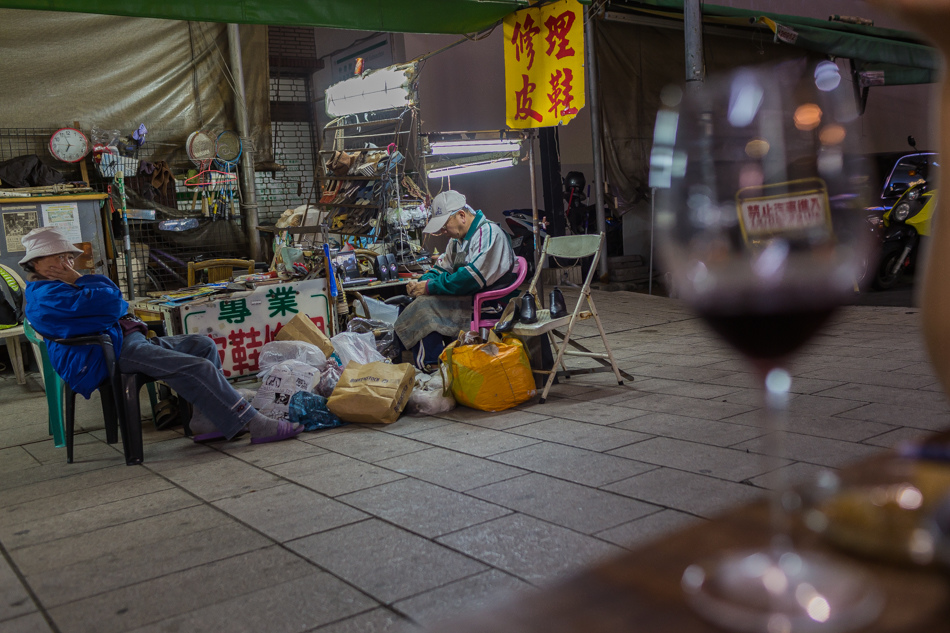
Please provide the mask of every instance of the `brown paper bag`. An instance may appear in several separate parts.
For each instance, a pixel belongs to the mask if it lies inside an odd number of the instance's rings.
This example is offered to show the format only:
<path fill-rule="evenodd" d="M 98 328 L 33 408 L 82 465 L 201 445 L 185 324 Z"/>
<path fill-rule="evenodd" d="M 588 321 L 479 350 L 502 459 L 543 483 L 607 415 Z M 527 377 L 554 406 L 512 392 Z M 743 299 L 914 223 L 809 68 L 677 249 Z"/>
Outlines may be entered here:
<path fill-rule="evenodd" d="M 334 347 L 331 341 L 312 321 L 306 314 L 297 314 L 286 324 L 279 330 L 274 339 L 280 341 L 290 340 L 303 341 L 316 345 L 328 358 L 334 351 Z"/>
<path fill-rule="evenodd" d="M 398 419 L 410 397 L 414 384 L 416 372 L 412 365 L 408 363 L 394 365 L 386 362 L 375 362 L 364 364 L 350 362 L 344 370 L 327 403 L 329 410 L 344 421 L 358 423 L 392 423 Z"/>

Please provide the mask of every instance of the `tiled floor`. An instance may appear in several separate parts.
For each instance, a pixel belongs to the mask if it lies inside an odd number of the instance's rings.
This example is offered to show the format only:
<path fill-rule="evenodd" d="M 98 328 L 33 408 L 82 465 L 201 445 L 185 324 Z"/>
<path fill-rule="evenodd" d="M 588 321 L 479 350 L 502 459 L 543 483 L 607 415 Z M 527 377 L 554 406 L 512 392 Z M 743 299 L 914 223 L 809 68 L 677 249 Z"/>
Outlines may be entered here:
<path fill-rule="evenodd" d="M 674 301 L 635 294 L 595 292 L 595 296 L 620 364 L 637 379 L 620 388 L 610 374 L 587 375 L 556 385 L 548 401 L 494 414 L 459 408 L 436 418 L 405 417 L 391 426 L 350 426 L 277 444 L 250 446 L 245 440 L 209 447 L 195 445 L 175 431 L 155 432 L 146 424 L 146 465 L 126 468 L 118 448 L 105 444 L 97 401 L 80 402 L 75 464 L 69 465 L 47 436 L 45 399 L 34 374 L 24 388 L 7 372 L 0 377 L 0 629 L 5 632 L 236 631 L 407 632 L 549 583 L 573 570 L 762 495 L 776 467 L 794 480 L 812 476 L 822 467 L 836 468 L 950 422 L 946 401 L 921 350 L 916 309 L 849 307 L 794 361 L 790 424 L 783 460 L 766 459 L 759 393 L 747 365 Z M 594 350 L 600 346 L 593 323 L 583 322 L 577 332 Z"/>

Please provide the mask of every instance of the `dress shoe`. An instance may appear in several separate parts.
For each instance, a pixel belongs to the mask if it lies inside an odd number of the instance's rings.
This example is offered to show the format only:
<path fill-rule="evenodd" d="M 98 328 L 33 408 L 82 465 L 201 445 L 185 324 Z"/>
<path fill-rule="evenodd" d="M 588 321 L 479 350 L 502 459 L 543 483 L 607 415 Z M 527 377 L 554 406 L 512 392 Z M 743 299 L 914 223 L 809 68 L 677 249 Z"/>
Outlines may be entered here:
<path fill-rule="evenodd" d="M 520 322 L 527 324 L 532 324 L 537 322 L 537 305 L 534 296 L 527 292 L 521 298 L 522 306 L 520 312 Z"/>
<path fill-rule="evenodd" d="M 559 318 L 567 315 L 567 310 L 564 296 L 558 287 L 555 287 L 551 290 L 549 299 L 550 315 L 552 319 Z"/>
<path fill-rule="evenodd" d="M 501 334 L 506 333 L 513 329 L 514 325 L 519 321 L 522 303 L 521 298 L 516 297 L 511 299 L 503 311 L 498 321 L 493 329 L 497 334 Z"/>

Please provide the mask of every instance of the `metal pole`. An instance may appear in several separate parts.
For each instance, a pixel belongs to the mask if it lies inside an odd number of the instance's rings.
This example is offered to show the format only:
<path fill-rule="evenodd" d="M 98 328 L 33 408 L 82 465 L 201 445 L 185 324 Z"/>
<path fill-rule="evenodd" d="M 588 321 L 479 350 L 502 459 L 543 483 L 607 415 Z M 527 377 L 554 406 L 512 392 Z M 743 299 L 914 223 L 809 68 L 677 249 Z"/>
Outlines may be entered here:
<path fill-rule="evenodd" d="M 244 145 L 240 163 L 240 178 L 243 194 L 241 208 L 241 217 L 245 235 L 248 241 L 251 258 L 256 261 L 261 258 L 261 250 L 257 231 L 258 217 L 254 171 L 254 153 L 250 143 Z M 250 136 L 250 128 L 247 114 L 239 26 L 235 24 L 228 24 L 228 37 L 231 67 L 235 91 L 235 112 L 240 138 L 245 139 Z"/>
<path fill-rule="evenodd" d="M 652 283 L 654 260 L 654 252 L 655 206 L 655 197 L 656 187 L 651 188 L 651 221 L 650 244 L 649 276 L 648 279 L 648 294 L 652 295 Z"/>
<path fill-rule="evenodd" d="M 121 202 L 121 215 L 123 227 L 123 245 L 127 283 L 126 297 L 129 301 L 135 299 L 129 227 L 127 212 L 127 203 L 123 171 L 117 171 L 114 177 L 114 180 L 118 188 Z"/>
<path fill-rule="evenodd" d="M 528 147 L 529 171 L 531 200 L 532 204 L 532 229 L 533 235 L 534 255 L 533 253 L 535 271 L 538 271 L 541 247 L 540 243 L 539 224 L 536 186 L 535 175 L 534 132 L 530 131 L 527 135 Z M 543 287 L 540 276 L 538 276 L 538 288 L 536 297 L 538 310 L 542 305 L 540 298 L 543 296 Z"/>
<path fill-rule="evenodd" d="M 593 15 L 588 5 L 585 26 L 585 45 L 587 69 L 587 85 L 591 110 L 590 116 L 591 120 L 593 158 L 597 229 L 599 233 L 606 235 L 606 225 L 604 203 L 604 171 L 602 151 L 601 118 L 599 99 L 596 54 L 594 47 L 594 32 Z M 599 275 L 602 281 L 607 280 L 608 270 L 608 259 L 605 251 L 599 259 Z"/>
<path fill-rule="evenodd" d="M 700 0 L 684 0 L 684 28 L 687 89 L 701 85 L 704 79 L 702 16 Z"/>

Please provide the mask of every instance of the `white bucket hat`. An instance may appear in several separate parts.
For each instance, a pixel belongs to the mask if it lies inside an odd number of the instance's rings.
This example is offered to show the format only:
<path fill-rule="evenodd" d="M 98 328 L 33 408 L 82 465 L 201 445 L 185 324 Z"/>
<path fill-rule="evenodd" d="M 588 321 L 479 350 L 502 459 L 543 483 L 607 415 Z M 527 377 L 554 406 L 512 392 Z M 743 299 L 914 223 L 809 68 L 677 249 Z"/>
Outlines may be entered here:
<path fill-rule="evenodd" d="M 20 240 L 27 250 L 24 256 L 19 262 L 20 265 L 41 257 L 66 253 L 77 255 L 83 253 L 82 249 L 77 248 L 58 230 L 52 227 L 40 227 L 32 230 Z"/>
<path fill-rule="evenodd" d="M 437 233 L 442 230 L 449 217 L 460 210 L 466 207 L 466 200 L 465 196 L 454 190 L 448 190 L 441 193 L 434 198 L 430 206 L 430 210 L 431 214 L 430 219 L 422 231 L 428 233 Z"/>

